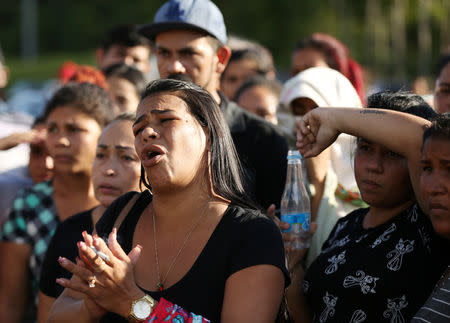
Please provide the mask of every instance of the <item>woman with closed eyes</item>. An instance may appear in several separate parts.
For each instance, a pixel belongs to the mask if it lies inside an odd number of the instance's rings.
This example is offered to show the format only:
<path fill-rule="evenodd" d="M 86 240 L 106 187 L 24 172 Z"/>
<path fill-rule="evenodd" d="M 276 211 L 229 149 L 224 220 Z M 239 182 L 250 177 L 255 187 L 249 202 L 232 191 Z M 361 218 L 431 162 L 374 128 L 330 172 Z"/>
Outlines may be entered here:
<path fill-rule="evenodd" d="M 208 92 L 194 84 L 177 80 L 161 79 L 150 83 L 142 97 L 133 127 L 136 151 L 145 171 L 142 178 L 149 189 L 143 192 L 133 202 L 134 193 L 125 194 L 111 205 L 96 225 L 98 237 L 84 234 L 84 241 L 78 244 L 81 261 L 73 262 L 61 257 L 60 264 L 74 274 L 71 280 L 63 279 L 57 281 L 66 288 L 53 305 L 49 322 L 153 322 L 172 321 L 219 322 L 274 322 L 280 309 L 284 288 L 289 280 L 285 266 L 281 234 L 274 223 L 255 209 L 248 200 L 243 190 L 238 160 L 229 130 L 217 104 Z M 131 208 L 122 221 L 117 221 L 125 207 Z M 97 255 L 89 246 L 100 250 L 104 256 Z M 196 313 L 189 318 L 184 318 L 188 312 Z"/>

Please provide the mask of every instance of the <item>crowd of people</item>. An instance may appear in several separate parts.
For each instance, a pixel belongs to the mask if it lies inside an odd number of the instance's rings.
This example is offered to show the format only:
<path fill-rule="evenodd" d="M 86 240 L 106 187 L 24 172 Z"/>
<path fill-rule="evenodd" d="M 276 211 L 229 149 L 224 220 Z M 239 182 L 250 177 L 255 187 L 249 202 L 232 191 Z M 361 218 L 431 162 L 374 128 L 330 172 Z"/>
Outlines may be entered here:
<path fill-rule="evenodd" d="M 431 105 L 420 95 L 405 91 L 384 91 L 367 96 L 362 67 L 351 57 L 348 49 L 333 36 L 316 32 L 293 45 L 289 80 L 278 81 L 272 53 L 265 47 L 253 41 L 229 35 L 220 9 L 210 0 L 168 0 L 157 11 L 152 22 L 142 25 L 117 25 L 107 33 L 95 52 L 97 67 L 65 62 L 48 95 L 29 101 L 43 103 L 31 119 L 10 109 L 5 98 L 0 98 L 0 124 L 8 124 L 0 132 L 0 322 L 393 322 L 450 322 L 450 54 L 443 54 L 437 68 L 434 99 Z M 311 204 L 312 240 L 309 249 L 284 248 L 282 231 L 290 226 L 279 219 L 278 211 L 285 183 L 288 151 L 298 149 L 303 156 L 304 175 Z M 6 87 L 8 75 L 4 58 L 0 54 L 0 87 Z M 152 71 L 150 60 L 156 60 L 157 71 Z"/>

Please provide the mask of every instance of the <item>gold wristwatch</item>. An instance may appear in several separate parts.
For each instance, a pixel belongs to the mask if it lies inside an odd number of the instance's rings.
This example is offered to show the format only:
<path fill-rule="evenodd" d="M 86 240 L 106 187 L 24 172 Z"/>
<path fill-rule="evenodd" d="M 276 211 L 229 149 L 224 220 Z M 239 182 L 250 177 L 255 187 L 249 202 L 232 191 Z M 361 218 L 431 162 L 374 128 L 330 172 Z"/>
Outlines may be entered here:
<path fill-rule="evenodd" d="M 131 308 L 130 311 L 128 318 L 130 322 L 136 322 L 136 323 L 144 321 L 145 319 L 149 317 L 155 307 L 156 307 L 157 303 L 153 298 L 146 294 L 144 296 L 132 302 Z"/>

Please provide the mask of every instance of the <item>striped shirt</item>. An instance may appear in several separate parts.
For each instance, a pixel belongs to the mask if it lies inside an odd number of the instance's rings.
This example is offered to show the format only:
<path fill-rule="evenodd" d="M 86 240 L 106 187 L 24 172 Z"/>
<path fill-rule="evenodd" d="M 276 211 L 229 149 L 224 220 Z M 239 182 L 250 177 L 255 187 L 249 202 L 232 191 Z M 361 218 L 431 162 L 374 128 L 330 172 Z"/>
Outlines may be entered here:
<path fill-rule="evenodd" d="M 419 311 L 415 315 L 411 322 L 413 323 L 424 322 L 437 323 L 450 322 L 450 274 L 449 276 L 450 269 L 450 265 L 447 270 L 444 274 L 444 283 L 442 280 L 439 282 L 437 287 Z"/>

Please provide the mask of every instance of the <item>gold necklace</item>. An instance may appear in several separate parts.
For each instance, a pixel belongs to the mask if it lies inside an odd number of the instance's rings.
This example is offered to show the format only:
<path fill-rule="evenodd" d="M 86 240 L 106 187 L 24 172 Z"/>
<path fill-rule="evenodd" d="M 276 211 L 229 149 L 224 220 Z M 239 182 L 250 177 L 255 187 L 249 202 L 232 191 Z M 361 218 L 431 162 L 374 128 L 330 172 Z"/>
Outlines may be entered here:
<path fill-rule="evenodd" d="M 157 287 L 159 291 L 164 291 L 164 284 L 169 274 L 173 268 L 177 260 L 187 243 L 190 237 L 200 223 L 200 220 L 206 215 L 206 211 L 208 208 L 208 204 L 202 213 L 192 227 L 187 233 L 183 242 L 177 253 L 173 259 L 165 275 L 161 281 L 159 261 L 156 234 L 156 222 L 155 217 L 157 213 L 153 212 L 153 224 L 154 242 L 155 256 L 156 264 L 158 279 Z"/>

